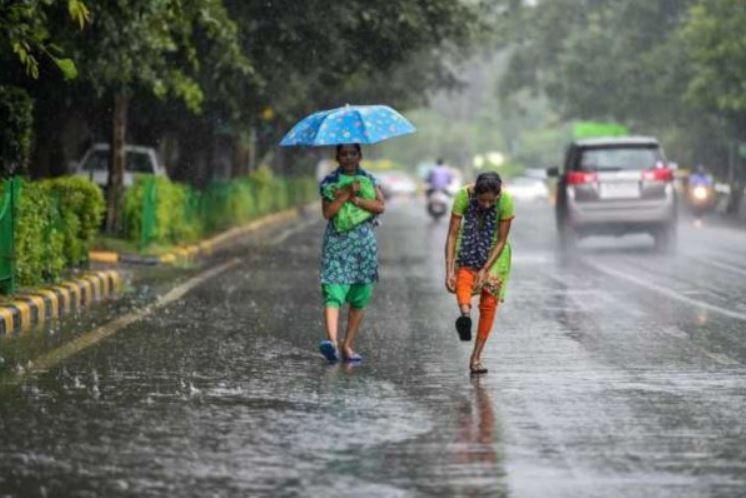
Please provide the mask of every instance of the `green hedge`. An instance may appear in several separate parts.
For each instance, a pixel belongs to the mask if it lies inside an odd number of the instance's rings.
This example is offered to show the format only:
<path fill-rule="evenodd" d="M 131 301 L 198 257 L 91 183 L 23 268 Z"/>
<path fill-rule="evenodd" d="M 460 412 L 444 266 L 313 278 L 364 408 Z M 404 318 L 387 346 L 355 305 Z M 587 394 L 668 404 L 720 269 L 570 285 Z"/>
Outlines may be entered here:
<path fill-rule="evenodd" d="M 146 190 L 150 182 L 155 182 L 155 202 L 153 206 L 153 232 L 146 237 L 148 243 L 157 243 L 162 244 L 177 241 L 191 242 L 197 240 L 202 232 L 202 223 L 198 216 L 191 216 L 189 206 L 193 202 L 191 188 L 185 185 L 169 181 L 166 177 L 156 177 L 149 175 L 140 175 L 135 178 L 133 186 L 128 189 L 125 195 L 125 221 L 127 237 L 132 240 L 141 244 L 143 237 L 143 227 Z"/>
<path fill-rule="evenodd" d="M 65 246 L 63 254 L 66 266 L 72 266 L 87 262 L 89 252 L 97 236 L 105 210 L 105 200 L 99 187 L 87 179 L 79 177 L 63 177 L 55 179 L 41 181 L 42 185 L 48 190 L 53 202 L 58 205 Z"/>
<path fill-rule="evenodd" d="M 308 177 L 286 179 L 273 176 L 269 168 L 260 168 L 251 175 L 229 181 L 213 181 L 201 192 L 188 186 L 172 182 L 163 177 L 139 176 L 125 195 L 125 211 L 128 240 L 140 243 L 141 247 L 151 244 L 181 244 L 193 242 L 206 235 L 248 222 L 257 217 L 312 201 L 316 196 L 316 185 L 313 179 Z M 155 185 L 155 206 L 151 207 L 146 194 L 153 181 Z M 155 223 L 155 228 L 151 231 L 147 228 L 149 216 Z"/>
<path fill-rule="evenodd" d="M 102 219 L 104 207 L 104 201 L 100 189 L 94 184 L 83 178 L 67 177 L 55 179 L 24 183 L 21 191 L 15 237 L 16 243 L 16 275 L 18 285 L 35 285 L 45 282 L 53 282 L 59 279 L 64 269 L 85 263 Z"/>

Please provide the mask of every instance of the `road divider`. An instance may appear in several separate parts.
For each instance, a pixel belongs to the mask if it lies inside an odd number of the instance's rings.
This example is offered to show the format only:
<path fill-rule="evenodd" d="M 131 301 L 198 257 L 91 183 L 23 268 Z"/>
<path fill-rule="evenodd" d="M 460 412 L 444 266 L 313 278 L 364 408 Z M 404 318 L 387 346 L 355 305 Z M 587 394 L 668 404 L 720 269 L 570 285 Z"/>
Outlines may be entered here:
<path fill-rule="evenodd" d="M 12 334 L 24 332 L 42 324 L 51 319 L 60 318 L 67 314 L 80 311 L 96 302 L 106 300 L 118 294 L 122 288 L 122 278 L 120 273 L 114 270 L 87 273 L 78 278 L 67 281 L 55 286 L 31 289 L 14 294 L 7 302 L 0 302 L 0 336 L 8 337 Z"/>
<path fill-rule="evenodd" d="M 192 261 L 201 257 L 209 256 L 222 249 L 239 238 L 262 228 L 272 225 L 291 221 L 298 218 L 301 208 L 293 208 L 280 212 L 271 214 L 238 227 L 233 228 L 201 242 L 192 245 L 180 247 L 161 255 L 145 255 L 126 253 L 119 253 L 107 251 L 90 251 L 89 256 L 92 262 L 114 264 L 120 263 L 144 265 L 158 265 L 177 264 Z"/>

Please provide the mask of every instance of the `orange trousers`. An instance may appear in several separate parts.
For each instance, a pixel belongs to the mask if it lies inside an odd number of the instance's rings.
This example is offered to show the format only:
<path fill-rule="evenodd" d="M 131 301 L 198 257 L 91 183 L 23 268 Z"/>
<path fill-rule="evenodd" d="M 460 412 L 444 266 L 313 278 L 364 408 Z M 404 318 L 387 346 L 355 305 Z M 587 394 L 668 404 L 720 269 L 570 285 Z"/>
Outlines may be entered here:
<path fill-rule="evenodd" d="M 485 290 L 481 291 L 479 308 L 480 312 L 477 333 L 479 340 L 486 340 L 490 333 L 495 319 L 498 302 L 498 298 Z M 472 291 L 476 278 L 477 271 L 467 268 L 462 267 L 457 270 L 456 293 L 457 300 L 459 307 L 466 305 L 471 306 Z"/>

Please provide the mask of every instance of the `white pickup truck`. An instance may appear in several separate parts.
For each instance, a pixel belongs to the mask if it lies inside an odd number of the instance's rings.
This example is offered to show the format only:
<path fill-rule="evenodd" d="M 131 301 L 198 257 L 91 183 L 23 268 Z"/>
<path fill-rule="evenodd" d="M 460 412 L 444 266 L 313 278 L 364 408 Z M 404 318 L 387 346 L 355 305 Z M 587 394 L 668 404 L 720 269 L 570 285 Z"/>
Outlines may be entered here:
<path fill-rule="evenodd" d="M 125 187 L 131 186 L 133 182 L 133 175 L 140 174 L 167 175 L 166 169 L 159 160 L 156 151 L 150 147 L 130 145 L 125 145 L 125 169 L 123 181 Z M 103 188 L 107 186 L 111 153 L 109 143 L 97 143 L 87 150 L 83 157 L 75 167 L 73 174 L 86 177 Z"/>

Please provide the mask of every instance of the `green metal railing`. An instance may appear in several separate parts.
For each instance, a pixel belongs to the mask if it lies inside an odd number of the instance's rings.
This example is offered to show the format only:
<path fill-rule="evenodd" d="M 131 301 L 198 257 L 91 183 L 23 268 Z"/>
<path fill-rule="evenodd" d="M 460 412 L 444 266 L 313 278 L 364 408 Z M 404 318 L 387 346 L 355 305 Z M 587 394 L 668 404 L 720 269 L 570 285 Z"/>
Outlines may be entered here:
<path fill-rule="evenodd" d="M 183 218 L 197 226 L 198 234 L 202 236 L 235 226 L 260 216 L 306 203 L 315 198 L 316 194 L 315 182 L 309 178 L 275 178 L 269 182 L 257 182 L 249 178 L 242 178 L 228 181 L 213 181 L 202 191 L 184 185 L 177 187 L 182 191 L 183 202 L 179 201 L 178 206 L 170 205 L 172 209 L 183 210 Z M 158 188 L 168 188 L 170 193 L 163 192 L 163 196 L 173 196 L 174 192 L 166 185 L 160 185 L 155 178 L 147 178 L 143 184 L 140 217 L 140 232 L 137 241 L 142 250 L 154 242 L 183 243 L 170 226 L 159 226 L 164 222 L 159 213 L 161 198 Z"/>
<path fill-rule="evenodd" d="M 0 197 L 0 293 L 5 293 L 7 294 L 15 292 L 15 230 L 17 207 L 20 196 L 22 183 L 20 178 L 14 178 L 3 181 L 2 195 Z"/>
<path fill-rule="evenodd" d="M 157 222 L 157 209 L 158 205 L 157 186 L 154 177 L 150 177 L 146 181 L 143 192 L 141 230 L 139 245 L 141 250 L 146 247 L 156 238 Z"/>

